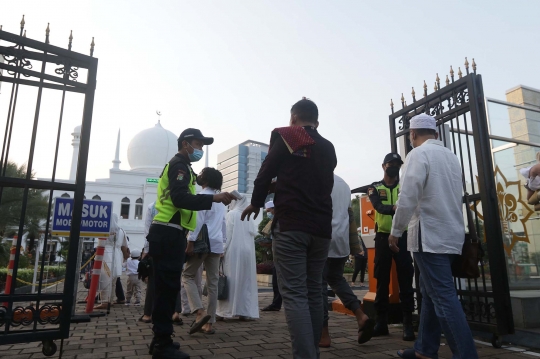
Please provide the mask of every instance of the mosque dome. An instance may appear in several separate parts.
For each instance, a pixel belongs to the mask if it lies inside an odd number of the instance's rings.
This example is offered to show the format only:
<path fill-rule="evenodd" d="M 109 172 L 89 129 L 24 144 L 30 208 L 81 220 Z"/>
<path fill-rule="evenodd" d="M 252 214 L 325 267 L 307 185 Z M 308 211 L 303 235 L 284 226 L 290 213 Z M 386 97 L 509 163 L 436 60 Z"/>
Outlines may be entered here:
<path fill-rule="evenodd" d="M 159 122 L 153 127 L 139 132 L 130 142 L 128 148 L 128 161 L 132 171 L 149 172 L 160 172 L 168 161 L 178 152 L 177 141 L 177 136 L 170 131 L 163 128 Z"/>

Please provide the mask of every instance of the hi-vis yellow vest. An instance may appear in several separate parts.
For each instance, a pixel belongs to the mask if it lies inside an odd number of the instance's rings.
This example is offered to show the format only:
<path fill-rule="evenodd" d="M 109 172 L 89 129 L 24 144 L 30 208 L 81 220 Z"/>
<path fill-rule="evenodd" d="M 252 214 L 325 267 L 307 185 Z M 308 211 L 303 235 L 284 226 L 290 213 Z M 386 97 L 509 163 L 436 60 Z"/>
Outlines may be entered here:
<path fill-rule="evenodd" d="M 192 232 L 196 227 L 196 221 L 197 215 L 192 211 L 175 207 L 171 199 L 170 195 L 168 171 L 170 163 L 166 165 L 158 184 L 157 199 L 155 206 L 158 213 L 154 218 L 154 220 L 165 223 L 169 223 L 173 217 L 178 212 L 180 212 L 181 223 L 175 223 Z M 196 192 L 194 181 L 194 175 L 190 169 L 189 173 L 190 177 L 189 186 L 189 190 L 194 196 Z"/>
<path fill-rule="evenodd" d="M 399 187 L 399 183 L 395 188 L 391 189 L 387 187 L 382 183 L 380 183 L 374 186 L 378 193 L 382 204 L 387 205 L 395 205 L 398 199 Z M 393 215 L 380 214 L 379 212 L 376 212 L 375 219 L 377 226 L 377 232 L 386 233 L 391 233 Z"/>

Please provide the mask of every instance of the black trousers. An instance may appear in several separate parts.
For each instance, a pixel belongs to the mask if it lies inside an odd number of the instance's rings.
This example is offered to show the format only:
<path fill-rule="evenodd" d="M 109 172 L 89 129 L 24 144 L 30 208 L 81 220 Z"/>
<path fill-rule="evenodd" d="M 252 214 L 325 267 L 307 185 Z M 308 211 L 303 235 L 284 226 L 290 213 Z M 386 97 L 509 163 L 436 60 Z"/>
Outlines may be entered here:
<path fill-rule="evenodd" d="M 126 298 L 124 293 L 123 288 L 120 277 L 117 277 L 115 289 L 115 294 L 118 302 L 119 301 L 125 301 Z"/>
<path fill-rule="evenodd" d="M 148 277 L 147 285 L 147 289 L 145 299 L 144 311 L 144 315 L 152 317 L 155 291 L 154 279 L 153 270 L 153 264 L 151 264 L 152 272 Z"/>
<path fill-rule="evenodd" d="M 354 313 L 359 308 L 361 308 L 361 304 L 357 297 L 353 292 L 343 275 L 344 271 L 344 267 L 348 257 L 344 257 L 340 258 L 327 258 L 323 271 L 322 278 L 322 291 L 324 315 L 323 327 L 328 327 L 328 322 L 329 318 L 328 313 L 329 307 L 327 286 L 330 286 L 334 292 L 342 302 L 345 307 Z"/>
<path fill-rule="evenodd" d="M 282 305 L 282 298 L 279 289 L 277 279 L 277 275 L 275 265 L 272 271 L 272 277 L 273 297 L 272 306 L 278 309 L 281 309 Z"/>
<path fill-rule="evenodd" d="M 388 242 L 389 234 L 377 232 L 375 238 L 375 261 L 374 276 L 377 280 L 377 287 L 376 298 L 374 304 L 376 311 L 380 314 L 388 312 L 389 304 L 389 289 L 392 260 L 396 262 L 396 267 L 400 292 L 400 300 L 403 312 L 412 312 L 414 308 L 414 292 L 412 287 L 414 271 L 411 254 L 407 250 L 407 232 L 404 232 L 398 243 L 399 252 L 395 253 L 390 250 Z"/>
<path fill-rule="evenodd" d="M 360 274 L 360 283 L 364 283 L 366 267 L 367 263 L 367 257 L 356 257 L 355 255 L 354 261 L 355 269 L 354 267 L 354 272 L 352 278 L 352 282 L 356 282 L 356 279 L 359 272 Z"/>
<path fill-rule="evenodd" d="M 153 258 L 154 278 L 154 303 L 152 315 L 153 327 L 153 332 L 156 337 L 170 337 L 173 332 L 172 316 L 175 310 L 175 302 L 180 289 L 180 281 L 183 263 L 185 258 L 186 240 L 187 231 L 163 225 L 152 224 L 149 231 L 147 238 L 149 242 L 149 255 Z"/>

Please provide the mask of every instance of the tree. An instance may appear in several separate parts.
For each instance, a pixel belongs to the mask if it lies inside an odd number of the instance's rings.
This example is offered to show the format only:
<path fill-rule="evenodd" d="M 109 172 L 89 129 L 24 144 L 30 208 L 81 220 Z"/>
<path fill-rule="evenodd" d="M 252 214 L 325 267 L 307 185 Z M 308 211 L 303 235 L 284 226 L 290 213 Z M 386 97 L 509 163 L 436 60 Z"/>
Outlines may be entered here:
<path fill-rule="evenodd" d="M 0 206 L 0 235 L 4 236 L 9 233 L 17 233 L 21 214 L 24 191 L 22 188 L 3 187 Z M 35 189 L 29 189 L 28 194 L 24 226 L 24 232 L 28 232 L 28 239 L 32 241 L 39 236 L 39 232 L 41 228 L 40 222 L 46 218 L 48 209 L 48 198 L 43 195 L 43 190 Z M 7 163 L 5 177 L 20 178 L 25 178 L 27 172 L 26 165 L 17 166 L 17 164 L 11 161 Z M 30 178 L 35 179 L 35 173 L 32 172 Z"/>
<path fill-rule="evenodd" d="M 362 225 L 361 224 L 360 217 L 360 196 L 358 195 L 356 195 L 354 199 L 351 201 L 351 205 L 353 212 L 355 221 L 358 226 Z"/>

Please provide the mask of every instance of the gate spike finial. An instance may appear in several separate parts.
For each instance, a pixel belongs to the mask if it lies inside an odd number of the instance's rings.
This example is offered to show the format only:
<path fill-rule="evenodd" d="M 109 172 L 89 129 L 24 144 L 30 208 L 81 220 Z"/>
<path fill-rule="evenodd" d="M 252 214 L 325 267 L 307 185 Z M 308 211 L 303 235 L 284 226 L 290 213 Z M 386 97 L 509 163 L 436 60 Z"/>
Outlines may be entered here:
<path fill-rule="evenodd" d="M 48 45 L 49 41 L 50 27 L 50 23 L 48 23 L 46 30 L 46 38 L 45 43 L 47 43 Z"/>
<path fill-rule="evenodd" d="M 437 88 L 440 89 L 440 79 L 438 75 L 438 73 L 436 73 L 436 80 Z"/>
<path fill-rule="evenodd" d="M 453 84 L 454 80 L 454 71 L 452 67 L 452 64 L 450 67 L 450 74 L 452 82 Z"/>
<path fill-rule="evenodd" d="M 427 85 L 424 79 L 424 86 L 423 84 L 424 92 L 424 97 L 428 96 L 427 95 Z"/>
<path fill-rule="evenodd" d="M 405 100 L 404 102 L 405 108 L 407 105 L 406 101 Z"/>
<path fill-rule="evenodd" d="M 26 30 L 24 30 L 23 38 L 24 36 L 26 39 Z"/>
<path fill-rule="evenodd" d="M 476 68 L 477 66 L 473 57 L 472 62 L 472 68 L 475 74 L 476 74 Z"/>
<path fill-rule="evenodd" d="M 72 33 L 72 29 L 70 32 L 68 47 L 68 50 L 71 50 L 72 46 L 72 42 L 73 38 Z"/>
<path fill-rule="evenodd" d="M 464 63 L 467 75 L 469 74 L 469 63 L 467 59 L 467 57 L 465 57 L 465 63 Z"/>
<path fill-rule="evenodd" d="M 447 86 L 448 86 L 450 82 L 449 79 L 448 75 L 446 75 L 446 81 L 445 81 Z"/>
<path fill-rule="evenodd" d="M 2 29 L 3 25 L 0 25 L 0 31 L 2 31 Z"/>
<path fill-rule="evenodd" d="M 403 92 L 401 98 L 402 107 L 403 109 L 405 105 L 404 104 L 405 98 L 404 100 Z"/>
<path fill-rule="evenodd" d="M 461 80 L 463 74 L 462 73 L 462 72 L 460 68 L 459 66 L 458 68 L 458 76 Z"/>
<path fill-rule="evenodd" d="M 92 41 L 90 47 L 90 55 L 92 58 L 93 54 L 95 45 L 94 41 L 94 37 L 92 37 Z"/>
<path fill-rule="evenodd" d="M 390 104 L 392 112 L 393 114 L 394 110 L 394 104 L 392 99 L 391 98 L 391 103 Z"/>
<path fill-rule="evenodd" d="M 435 93 L 438 89 L 437 82 L 434 82 L 434 91 Z"/>
<path fill-rule="evenodd" d="M 416 101 L 414 87 L 412 87 L 412 90 L 411 95 L 412 93 L 413 102 L 415 102 Z"/>
<path fill-rule="evenodd" d="M 24 28 L 25 24 L 25 16 L 24 14 L 20 23 L 21 27 L 20 26 L 21 30 Z"/>

